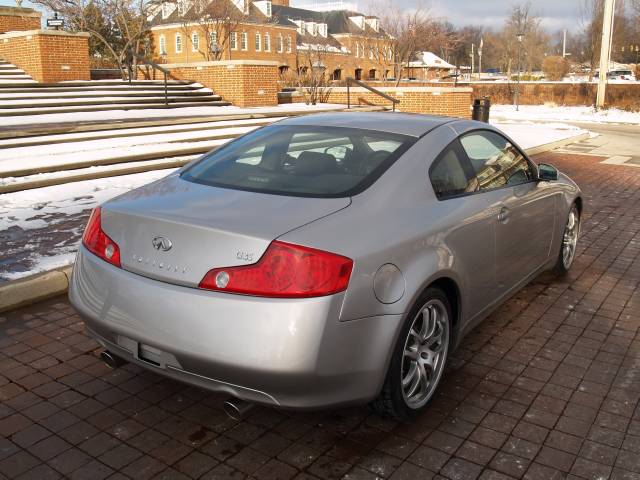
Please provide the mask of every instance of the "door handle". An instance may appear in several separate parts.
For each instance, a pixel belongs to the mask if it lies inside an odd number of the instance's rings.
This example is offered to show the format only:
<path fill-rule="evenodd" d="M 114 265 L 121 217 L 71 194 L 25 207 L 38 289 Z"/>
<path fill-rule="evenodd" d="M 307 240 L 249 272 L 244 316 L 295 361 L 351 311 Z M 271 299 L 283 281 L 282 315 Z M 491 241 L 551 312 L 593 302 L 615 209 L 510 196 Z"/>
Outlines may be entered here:
<path fill-rule="evenodd" d="M 502 222 L 506 222 L 508 219 L 510 214 L 510 210 L 506 207 L 502 207 L 499 212 L 498 215 L 498 221 Z"/>

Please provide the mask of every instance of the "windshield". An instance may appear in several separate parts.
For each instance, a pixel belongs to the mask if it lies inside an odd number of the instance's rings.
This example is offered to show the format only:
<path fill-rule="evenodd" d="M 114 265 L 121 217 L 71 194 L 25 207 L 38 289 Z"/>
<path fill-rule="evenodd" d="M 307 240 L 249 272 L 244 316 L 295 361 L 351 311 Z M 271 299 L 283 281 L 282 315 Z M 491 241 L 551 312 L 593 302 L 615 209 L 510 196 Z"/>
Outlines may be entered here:
<path fill-rule="evenodd" d="M 316 197 L 339 197 L 357 194 L 370 186 L 403 153 L 417 140 L 413 137 L 360 129 L 329 127 L 272 125 L 248 134 L 207 155 L 183 172 L 180 176 L 186 180 L 213 186 L 284 195 Z"/>

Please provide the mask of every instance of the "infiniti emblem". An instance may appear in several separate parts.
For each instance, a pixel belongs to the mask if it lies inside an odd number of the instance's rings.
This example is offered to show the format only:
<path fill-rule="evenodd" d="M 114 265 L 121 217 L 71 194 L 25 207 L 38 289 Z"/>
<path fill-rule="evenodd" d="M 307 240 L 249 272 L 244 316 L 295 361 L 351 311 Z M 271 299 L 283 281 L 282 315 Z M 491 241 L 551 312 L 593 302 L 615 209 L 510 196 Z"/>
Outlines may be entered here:
<path fill-rule="evenodd" d="M 167 251 L 171 249 L 173 245 L 171 241 L 167 238 L 162 236 L 158 236 L 153 239 L 152 244 L 155 249 L 159 251 L 161 250 L 166 252 Z"/>

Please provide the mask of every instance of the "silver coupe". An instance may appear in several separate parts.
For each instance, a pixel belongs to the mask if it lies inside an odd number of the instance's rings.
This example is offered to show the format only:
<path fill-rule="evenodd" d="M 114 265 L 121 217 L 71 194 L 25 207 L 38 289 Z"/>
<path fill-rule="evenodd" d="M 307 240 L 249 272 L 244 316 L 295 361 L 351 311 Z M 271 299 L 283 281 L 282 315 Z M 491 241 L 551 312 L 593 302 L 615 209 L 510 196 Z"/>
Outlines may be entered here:
<path fill-rule="evenodd" d="M 426 406 L 440 382 L 449 354 L 478 322 L 542 271 L 567 272 L 574 260 L 583 205 L 580 191 L 574 182 L 548 164 L 535 165 L 509 137 L 490 125 L 462 119 L 393 113 L 339 113 L 306 116 L 284 120 L 244 135 L 162 179 L 107 202 L 92 212 L 77 256 L 70 289 L 70 299 L 86 323 L 88 333 L 106 349 L 109 357 L 134 362 L 161 374 L 243 400 L 285 408 L 306 409 L 369 402 L 376 410 L 400 418 L 410 418 Z"/>

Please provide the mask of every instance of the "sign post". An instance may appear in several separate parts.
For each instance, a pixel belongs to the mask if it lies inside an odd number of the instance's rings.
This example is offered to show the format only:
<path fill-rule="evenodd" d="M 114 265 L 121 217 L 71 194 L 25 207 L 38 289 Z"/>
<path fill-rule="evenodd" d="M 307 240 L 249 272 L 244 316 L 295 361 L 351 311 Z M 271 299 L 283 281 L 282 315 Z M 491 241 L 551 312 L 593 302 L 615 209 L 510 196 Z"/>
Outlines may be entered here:
<path fill-rule="evenodd" d="M 47 27 L 50 28 L 55 28 L 53 29 L 58 30 L 61 29 L 59 28 L 64 26 L 64 20 L 59 18 L 58 17 L 58 13 L 54 11 L 54 17 L 52 18 L 47 19 Z"/>

